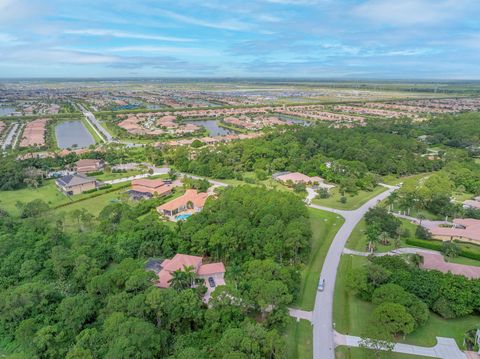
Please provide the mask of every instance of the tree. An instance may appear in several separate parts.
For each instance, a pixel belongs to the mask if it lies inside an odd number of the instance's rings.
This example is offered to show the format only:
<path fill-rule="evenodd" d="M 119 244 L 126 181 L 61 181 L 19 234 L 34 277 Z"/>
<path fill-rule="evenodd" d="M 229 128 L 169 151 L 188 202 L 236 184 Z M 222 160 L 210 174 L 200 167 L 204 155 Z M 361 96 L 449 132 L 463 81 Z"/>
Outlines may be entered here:
<path fill-rule="evenodd" d="M 460 248 L 456 242 L 452 241 L 443 241 L 442 244 L 442 253 L 443 251 L 445 257 L 448 258 L 453 258 L 457 257 L 460 253 Z"/>
<path fill-rule="evenodd" d="M 172 273 L 172 277 L 169 282 L 171 287 L 177 290 L 181 290 L 185 289 L 190 288 L 195 285 L 196 279 L 196 274 L 193 266 L 186 266 L 182 269 L 177 270 Z"/>
<path fill-rule="evenodd" d="M 370 321 L 372 326 L 377 326 L 379 331 L 384 332 L 392 336 L 405 335 L 410 333 L 414 330 L 415 324 L 413 317 L 408 312 L 404 306 L 396 303 L 385 302 L 381 304 L 373 310 Z"/>

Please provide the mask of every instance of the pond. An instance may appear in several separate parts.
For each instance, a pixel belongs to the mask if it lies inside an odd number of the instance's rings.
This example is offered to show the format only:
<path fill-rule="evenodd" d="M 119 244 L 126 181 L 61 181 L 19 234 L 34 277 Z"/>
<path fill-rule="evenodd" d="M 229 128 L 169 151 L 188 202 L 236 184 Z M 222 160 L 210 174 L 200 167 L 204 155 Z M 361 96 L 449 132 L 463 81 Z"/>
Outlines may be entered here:
<path fill-rule="evenodd" d="M 13 107 L 1 107 L 0 105 L 0 116 L 8 116 L 15 112 L 15 108 Z"/>
<path fill-rule="evenodd" d="M 228 129 L 224 128 L 220 126 L 219 125 L 217 120 L 189 120 L 184 122 L 188 123 L 195 124 L 195 125 L 202 126 L 208 130 L 209 136 L 215 137 L 218 136 L 222 136 L 230 134 L 235 134 L 238 132 Z"/>
<path fill-rule="evenodd" d="M 301 119 L 297 117 L 286 115 L 281 114 L 277 115 L 279 119 L 284 121 L 288 121 L 295 124 L 299 124 L 305 126 L 311 126 L 312 124 L 312 122 Z"/>
<path fill-rule="evenodd" d="M 61 149 L 70 148 L 84 148 L 96 143 L 93 137 L 81 121 L 77 120 L 75 121 L 68 121 L 59 123 L 55 128 L 55 132 L 58 145 Z"/>

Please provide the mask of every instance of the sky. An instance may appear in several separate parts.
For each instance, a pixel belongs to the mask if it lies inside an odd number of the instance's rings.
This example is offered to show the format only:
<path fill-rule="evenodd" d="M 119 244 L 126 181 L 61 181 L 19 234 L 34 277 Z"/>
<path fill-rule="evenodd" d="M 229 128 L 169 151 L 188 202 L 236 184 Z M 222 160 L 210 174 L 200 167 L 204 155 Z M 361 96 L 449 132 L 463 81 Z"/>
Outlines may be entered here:
<path fill-rule="evenodd" d="M 164 0 L 0 0 L 0 78 L 51 77 L 218 77 L 362 79 L 480 79 L 480 0 L 178 0 L 174 1 Z"/>

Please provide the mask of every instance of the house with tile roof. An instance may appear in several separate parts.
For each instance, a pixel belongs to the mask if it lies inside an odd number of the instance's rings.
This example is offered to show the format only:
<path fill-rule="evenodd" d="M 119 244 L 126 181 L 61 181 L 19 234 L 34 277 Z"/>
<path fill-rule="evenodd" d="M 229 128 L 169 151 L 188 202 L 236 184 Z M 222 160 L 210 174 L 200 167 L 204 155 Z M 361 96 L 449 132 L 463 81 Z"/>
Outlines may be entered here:
<path fill-rule="evenodd" d="M 96 159 L 82 159 L 78 161 L 77 161 L 75 165 L 76 171 L 81 174 L 89 173 L 94 172 L 100 171 L 103 167 L 104 164 L 103 161 Z"/>
<path fill-rule="evenodd" d="M 173 185 L 166 183 L 160 179 L 149 179 L 146 178 L 142 179 L 136 179 L 131 182 L 131 190 L 128 191 L 131 197 L 139 198 L 141 197 L 146 198 L 150 198 L 154 196 L 165 196 L 171 194 L 173 190 Z"/>
<path fill-rule="evenodd" d="M 156 285 L 161 288 L 169 288 L 175 271 L 182 270 L 188 267 L 192 267 L 198 278 L 204 280 L 205 285 L 207 288 L 207 292 L 204 299 L 207 303 L 211 294 L 218 285 L 225 285 L 224 275 L 225 273 L 225 265 L 221 262 L 203 264 L 203 257 L 181 254 L 177 254 L 171 259 L 165 259 L 160 265 L 158 272 L 157 271 L 158 279 Z"/>
<path fill-rule="evenodd" d="M 279 172 L 272 175 L 272 178 L 287 185 L 292 184 L 292 185 L 301 184 L 312 185 L 317 186 L 321 188 L 329 189 L 335 187 L 334 185 L 326 184 L 323 178 L 317 176 L 311 177 L 299 172 Z"/>
<path fill-rule="evenodd" d="M 428 227 L 428 229 L 432 235 L 433 238 L 441 240 L 457 240 L 465 242 L 470 242 L 480 244 L 480 220 L 468 218 L 464 219 L 454 219 L 452 224 L 445 224 L 441 223 L 434 226 Z"/>
<path fill-rule="evenodd" d="M 478 196 L 473 199 L 474 200 L 465 200 L 463 203 L 463 208 L 480 209 L 480 196 Z"/>
<path fill-rule="evenodd" d="M 75 174 L 61 177 L 56 180 L 56 185 L 59 190 L 68 195 L 74 195 L 82 193 L 86 191 L 96 189 L 99 185 L 98 181 L 93 177 L 88 177 L 82 174 Z"/>
<path fill-rule="evenodd" d="M 179 214 L 191 214 L 199 212 L 202 210 L 209 195 L 208 193 L 203 192 L 199 192 L 194 189 L 188 189 L 183 195 L 168 202 L 156 208 L 160 214 L 165 216 L 172 220 Z"/>

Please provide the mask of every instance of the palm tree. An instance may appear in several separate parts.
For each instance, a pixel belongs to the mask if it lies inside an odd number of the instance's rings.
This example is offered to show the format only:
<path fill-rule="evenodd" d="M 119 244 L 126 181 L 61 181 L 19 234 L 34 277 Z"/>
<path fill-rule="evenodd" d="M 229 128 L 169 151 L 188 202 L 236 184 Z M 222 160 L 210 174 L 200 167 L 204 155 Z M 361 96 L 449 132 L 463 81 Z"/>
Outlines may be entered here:
<path fill-rule="evenodd" d="M 193 287 L 196 283 L 197 278 L 196 273 L 193 266 L 184 266 L 183 270 L 180 269 L 173 272 L 172 277 L 169 282 L 171 287 L 179 291 Z"/>

